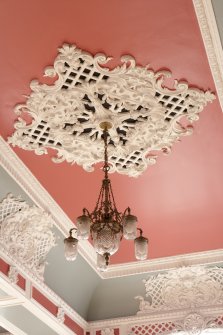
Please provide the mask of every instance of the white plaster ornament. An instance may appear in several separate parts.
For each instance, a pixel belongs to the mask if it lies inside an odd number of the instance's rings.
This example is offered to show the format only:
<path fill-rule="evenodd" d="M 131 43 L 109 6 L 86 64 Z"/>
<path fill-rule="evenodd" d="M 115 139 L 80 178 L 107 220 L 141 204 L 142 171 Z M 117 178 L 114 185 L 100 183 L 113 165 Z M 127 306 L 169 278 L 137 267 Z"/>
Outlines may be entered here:
<path fill-rule="evenodd" d="M 18 275 L 19 274 L 18 269 L 14 266 L 11 265 L 9 269 L 8 276 L 9 279 L 12 284 L 17 284 L 18 280 L 19 280 Z"/>
<path fill-rule="evenodd" d="M 154 275 L 143 281 L 146 289 L 146 300 L 141 296 L 137 296 L 134 298 L 139 300 L 139 310 L 137 314 L 141 315 L 150 313 L 154 311 L 188 309 L 192 310 L 199 307 L 212 306 L 220 306 L 223 302 L 223 268 L 219 267 L 211 267 L 194 266 L 190 267 L 185 267 Z"/>
<path fill-rule="evenodd" d="M 114 329 L 112 328 L 103 328 L 105 329 L 101 329 L 101 335 L 114 335 Z"/>
<path fill-rule="evenodd" d="M 195 88 L 189 88 L 187 83 L 175 81 L 173 89 L 164 88 L 164 80 L 170 77 L 171 73 L 167 71 L 154 72 L 149 68 L 136 65 L 135 59 L 128 55 L 121 58 L 122 65 L 111 70 L 104 65 L 111 59 L 103 54 L 92 55 L 79 49 L 74 45 L 64 44 L 54 62 L 54 66 L 45 68 L 45 76 L 55 78 L 55 82 L 51 85 L 41 84 L 34 79 L 30 85 L 32 92 L 25 103 L 16 106 L 15 111 L 19 117 L 15 125 L 16 131 L 7 141 L 14 146 L 18 146 L 26 150 L 33 150 L 37 155 L 47 154 L 49 149 L 56 149 L 56 157 L 53 157 L 53 161 L 58 163 L 64 161 L 81 165 L 87 171 L 93 171 L 93 165 L 103 160 L 102 130 L 100 126 L 101 122 L 107 121 L 111 123 L 109 147 L 109 161 L 112 166 L 111 172 L 115 171 L 132 176 L 138 176 L 150 165 L 156 162 L 156 152 L 169 153 L 173 144 L 183 136 L 193 133 L 191 123 L 199 119 L 199 114 L 207 104 L 216 97 L 209 91 L 205 92 Z M 28 113 L 32 118 L 32 122 L 27 123 L 23 113 Z M 187 125 L 183 125 L 181 118 L 187 119 Z"/>
<path fill-rule="evenodd" d="M 0 247 L 8 252 L 15 260 L 15 266 L 17 261 L 32 271 L 41 278 L 43 277 L 46 261 L 46 255 L 55 244 L 55 236 L 52 231 L 53 223 L 50 215 L 43 210 L 35 206 L 30 206 L 24 201 L 22 201 L 20 197 L 14 197 L 10 194 L 0 202 L 0 216 L 2 219 L 0 222 Z M 9 272 L 10 277 L 14 283 L 16 276 L 16 270 L 12 267 Z"/>

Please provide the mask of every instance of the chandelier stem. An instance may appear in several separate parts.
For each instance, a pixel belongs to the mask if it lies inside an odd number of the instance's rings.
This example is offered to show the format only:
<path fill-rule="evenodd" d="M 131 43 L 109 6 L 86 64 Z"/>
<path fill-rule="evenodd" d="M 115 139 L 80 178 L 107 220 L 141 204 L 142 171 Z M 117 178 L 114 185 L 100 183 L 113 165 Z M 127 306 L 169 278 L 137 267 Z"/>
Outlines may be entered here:
<path fill-rule="evenodd" d="M 103 186 L 104 184 L 105 199 L 104 203 L 105 209 L 105 215 L 106 219 L 109 219 L 109 197 L 109 189 L 110 181 L 108 177 L 108 172 L 110 168 L 108 162 L 108 150 L 107 152 L 108 146 L 108 131 L 106 126 L 104 130 L 103 130 L 104 148 L 104 164 L 103 169 L 105 176 L 104 174 Z"/>
<path fill-rule="evenodd" d="M 110 168 L 108 162 L 108 154 L 107 150 L 108 146 L 108 131 L 106 127 L 103 131 L 104 147 L 104 163 L 103 170 L 105 174 L 105 179 L 108 179 L 108 172 Z"/>

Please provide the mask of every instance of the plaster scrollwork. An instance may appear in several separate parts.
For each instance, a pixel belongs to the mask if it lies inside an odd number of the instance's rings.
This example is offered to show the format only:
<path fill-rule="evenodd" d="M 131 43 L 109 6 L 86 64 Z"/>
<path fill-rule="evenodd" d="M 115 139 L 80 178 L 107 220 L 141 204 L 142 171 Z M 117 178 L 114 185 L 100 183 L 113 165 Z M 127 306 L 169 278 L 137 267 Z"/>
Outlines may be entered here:
<path fill-rule="evenodd" d="M 35 206 L 30 206 L 26 203 L 23 203 L 23 206 L 16 211 L 14 210 L 17 206 L 18 198 L 14 198 L 14 201 L 12 195 L 8 195 L 0 204 L 0 212 L 5 212 L 8 205 L 7 199 L 10 200 L 11 208 L 11 212 L 7 209 L 8 213 L 0 223 L 0 247 L 8 252 L 13 257 L 16 265 L 16 260 L 42 278 L 43 277 L 46 260 L 46 256 L 49 251 L 55 244 L 55 236 L 51 229 L 53 226 L 52 220 L 49 214 L 45 212 L 41 209 Z"/>
<path fill-rule="evenodd" d="M 166 310 L 192 309 L 212 305 L 219 305 L 223 303 L 223 268 L 219 267 L 209 267 L 196 266 L 192 267 L 184 267 L 163 273 L 157 274 L 143 281 L 146 289 L 146 300 L 141 296 L 134 297 L 139 300 L 139 312 L 136 314 L 145 314 L 153 312 L 151 311 Z"/>
<path fill-rule="evenodd" d="M 204 317 L 204 316 L 196 312 L 193 312 L 189 314 L 181 321 L 175 322 L 175 326 L 178 331 L 182 331 L 186 335 L 197 335 L 201 334 L 203 330 L 210 328 L 216 327 L 215 321 L 213 317 L 212 318 L 208 317 Z"/>
<path fill-rule="evenodd" d="M 114 329 L 112 328 L 105 328 L 101 330 L 101 335 L 114 335 L 115 333 L 114 334 Z"/>
<path fill-rule="evenodd" d="M 15 111 L 19 117 L 15 125 L 16 131 L 7 141 L 14 146 L 18 146 L 26 150 L 33 150 L 37 155 L 47 154 L 49 149 L 57 150 L 53 161 L 58 163 L 64 161 L 81 165 L 87 171 L 93 171 L 93 165 L 103 160 L 103 146 L 101 142 L 102 130 L 99 124 L 104 121 L 109 121 L 112 125 L 109 142 L 109 160 L 112 166 L 111 170 L 131 176 L 138 176 L 149 166 L 156 162 L 156 152 L 169 153 L 173 144 L 183 136 L 192 134 L 192 123 L 199 119 L 199 114 L 207 104 L 216 97 L 209 91 L 205 92 L 195 88 L 189 87 L 187 83 L 175 81 L 173 89 L 165 88 L 165 79 L 171 76 L 170 71 L 163 71 L 155 72 L 148 68 L 136 65 L 135 59 L 128 55 L 121 58 L 122 64 L 111 70 L 106 66 L 110 59 L 103 54 L 92 55 L 79 49 L 74 45 L 65 44 L 60 48 L 53 67 L 46 67 L 45 76 L 55 78 L 53 85 L 41 84 L 35 80 L 30 83 L 32 92 L 25 103 L 15 107 Z M 26 123 L 25 112 L 31 117 L 33 121 Z M 187 119 L 187 125 L 183 125 L 181 118 Z"/>
<path fill-rule="evenodd" d="M 12 284 L 17 284 L 18 280 L 18 276 L 19 272 L 17 268 L 16 267 L 11 265 L 9 269 L 8 276 L 9 279 Z"/>

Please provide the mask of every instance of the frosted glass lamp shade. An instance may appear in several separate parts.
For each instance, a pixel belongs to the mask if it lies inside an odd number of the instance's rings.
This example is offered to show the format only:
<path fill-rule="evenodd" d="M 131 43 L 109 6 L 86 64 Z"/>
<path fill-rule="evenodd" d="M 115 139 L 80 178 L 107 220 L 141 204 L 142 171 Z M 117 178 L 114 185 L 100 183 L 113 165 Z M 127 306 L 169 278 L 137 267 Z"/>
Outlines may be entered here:
<path fill-rule="evenodd" d="M 100 223 L 100 229 L 94 230 L 94 226 L 92 226 L 92 230 L 91 231 L 93 240 L 93 244 L 95 249 L 98 254 L 103 255 L 108 252 L 111 256 L 112 255 L 117 251 L 119 247 L 120 241 L 122 235 L 122 231 L 116 232 L 113 231 L 112 226 L 109 225 L 109 223 Z"/>
<path fill-rule="evenodd" d="M 136 229 L 137 221 L 137 217 L 133 215 L 129 214 L 125 216 L 123 220 L 123 234 L 126 240 L 131 240 L 136 238 L 136 234 L 137 230 Z"/>
<path fill-rule="evenodd" d="M 105 260 L 105 255 L 101 255 L 97 253 L 97 267 L 99 271 L 103 271 L 103 272 L 107 270 L 106 259 Z"/>
<path fill-rule="evenodd" d="M 78 217 L 76 222 L 77 228 L 77 237 L 80 239 L 84 239 L 84 240 L 89 238 L 90 230 L 91 220 L 88 216 L 84 214 L 84 215 Z"/>
<path fill-rule="evenodd" d="M 77 255 L 77 250 L 78 240 L 75 238 L 71 236 L 67 237 L 69 238 L 64 239 L 64 248 L 65 256 L 66 260 L 70 261 L 74 261 L 76 259 Z"/>
<path fill-rule="evenodd" d="M 143 260 L 147 259 L 148 253 L 148 239 L 140 235 L 139 237 L 135 238 L 134 242 L 135 246 L 135 256 L 137 260 Z"/>

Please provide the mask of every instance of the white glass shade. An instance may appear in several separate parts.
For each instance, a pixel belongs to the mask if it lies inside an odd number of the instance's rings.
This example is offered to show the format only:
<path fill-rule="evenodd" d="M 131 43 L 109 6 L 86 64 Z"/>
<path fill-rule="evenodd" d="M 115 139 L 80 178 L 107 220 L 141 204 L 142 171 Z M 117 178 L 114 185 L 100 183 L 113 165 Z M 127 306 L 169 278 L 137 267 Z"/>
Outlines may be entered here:
<path fill-rule="evenodd" d="M 137 221 L 137 217 L 133 215 L 129 214 L 123 218 L 123 234 L 126 239 L 129 240 L 135 239 L 136 237 L 137 230 L 136 229 Z"/>
<path fill-rule="evenodd" d="M 94 247 L 97 253 L 101 255 L 105 255 L 103 254 L 108 253 L 112 256 L 119 248 L 120 241 L 122 234 L 121 229 L 118 233 L 114 233 L 111 228 L 109 224 L 107 224 L 101 223 L 101 230 L 95 231 L 92 228 L 92 235 Z"/>
<path fill-rule="evenodd" d="M 148 251 L 148 239 L 142 236 L 138 236 L 140 237 L 135 238 L 134 242 L 135 246 L 135 256 L 137 260 L 143 260 L 147 259 Z"/>
<path fill-rule="evenodd" d="M 106 260 L 104 255 L 101 255 L 97 253 L 97 267 L 99 271 L 106 271 L 107 269 Z"/>
<path fill-rule="evenodd" d="M 87 215 L 83 215 L 78 217 L 76 222 L 77 228 L 77 237 L 80 239 L 87 239 L 89 238 L 90 230 L 91 220 Z"/>
<path fill-rule="evenodd" d="M 77 239 L 72 237 L 72 236 L 67 237 L 69 238 L 64 239 L 64 249 L 66 260 L 70 261 L 74 261 L 76 259 L 77 255 L 77 249 L 78 241 Z"/>

